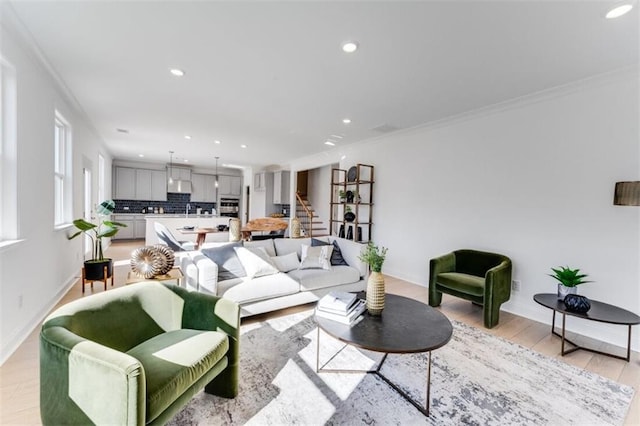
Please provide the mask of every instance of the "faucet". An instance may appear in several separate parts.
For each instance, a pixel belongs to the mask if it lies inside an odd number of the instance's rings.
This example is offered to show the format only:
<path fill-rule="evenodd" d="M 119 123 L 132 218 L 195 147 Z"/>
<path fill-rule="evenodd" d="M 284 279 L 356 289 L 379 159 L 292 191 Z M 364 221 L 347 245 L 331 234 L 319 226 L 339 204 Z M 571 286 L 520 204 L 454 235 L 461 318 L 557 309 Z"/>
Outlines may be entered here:
<path fill-rule="evenodd" d="M 188 217 L 189 212 L 191 208 L 190 203 L 187 203 L 186 206 L 186 210 L 185 217 Z"/>

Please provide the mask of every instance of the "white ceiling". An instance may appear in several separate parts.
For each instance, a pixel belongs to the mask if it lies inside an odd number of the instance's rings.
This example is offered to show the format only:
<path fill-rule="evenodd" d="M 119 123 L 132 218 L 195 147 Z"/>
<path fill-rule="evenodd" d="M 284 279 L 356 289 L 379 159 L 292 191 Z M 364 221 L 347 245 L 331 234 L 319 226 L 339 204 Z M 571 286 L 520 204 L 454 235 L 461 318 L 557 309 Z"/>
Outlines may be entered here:
<path fill-rule="evenodd" d="M 9 3 L 60 78 L 64 81 L 116 158 L 140 161 L 139 154 L 147 161 L 168 162 L 170 149 L 194 166 L 212 167 L 216 161 L 258 167 L 281 163 L 380 135 L 374 128 L 383 125 L 408 128 L 638 63 L 639 38 L 638 5 L 627 15 L 611 21 L 603 17 L 614 1 L 474 1 L 371 2 L 167 1 L 13 1 Z M 339 48 L 347 40 L 358 40 L 361 49 L 349 56 Z M 331 134 L 344 135 L 333 148 L 322 144 Z M 168 74 L 171 66 L 186 70 L 186 76 L 179 79 Z M 354 120 L 349 126 L 342 123 L 344 116 Z M 118 133 L 117 128 L 129 129 L 129 134 Z"/>

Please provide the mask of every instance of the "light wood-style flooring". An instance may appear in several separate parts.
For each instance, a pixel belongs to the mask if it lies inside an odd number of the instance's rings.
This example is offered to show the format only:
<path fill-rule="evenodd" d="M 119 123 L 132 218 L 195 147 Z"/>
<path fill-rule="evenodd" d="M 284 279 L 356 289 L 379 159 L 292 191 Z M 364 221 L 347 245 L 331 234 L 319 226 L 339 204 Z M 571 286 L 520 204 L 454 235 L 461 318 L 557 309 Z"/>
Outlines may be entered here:
<path fill-rule="evenodd" d="M 614 380 L 634 387 L 635 395 L 631 408 L 626 418 L 625 425 L 640 425 L 640 354 L 634 351 L 630 362 L 582 351 L 578 351 L 564 357 L 560 357 L 560 339 L 550 334 L 550 326 L 508 313 L 502 311 L 499 325 L 489 331 L 483 328 L 481 308 L 463 300 L 444 295 L 441 311 L 448 317 L 481 328 L 488 332 L 565 362 Z M 0 369 L 0 425 L 41 424 L 39 410 L 39 370 L 38 327 L 25 341 Z M 107 256 L 118 262 L 115 271 L 115 288 L 124 285 L 129 267 L 129 258 L 131 250 L 141 245 L 141 242 L 114 242 L 107 251 Z M 387 291 L 426 302 L 428 298 L 427 289 L 392 277 L 386 277 Z M 244 319 L 243 323 L 257 321 L 309 308 L 304 306 Z M 581 342 L 606 351 L 613 350 L 620 354 L 624 353 L 624 349 L 588 339 L 582 338 Z M 79 280 L 61 300 L 59 305 L 65 304 L 82 296 Z M 102 284 L 95 283 L 92 290 L 87 286 L 85 295 L 102 292 Z M 634 339 L 639 335 L 637 327 L 634 331 Z"/>

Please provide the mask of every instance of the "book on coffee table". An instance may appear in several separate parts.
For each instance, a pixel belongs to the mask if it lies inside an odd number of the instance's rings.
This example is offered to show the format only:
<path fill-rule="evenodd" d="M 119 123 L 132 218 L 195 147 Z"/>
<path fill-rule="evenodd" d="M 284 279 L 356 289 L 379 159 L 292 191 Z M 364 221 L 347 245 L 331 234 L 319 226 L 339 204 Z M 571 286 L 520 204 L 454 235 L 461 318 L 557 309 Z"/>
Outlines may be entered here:
<path fill-rule="evenodd" d="M 352 308 L 349 312 L 340 314 L 323 310 L 319 305 L 316 307 L 315 314 L 320 317 L 328 319 L 339 322 L 346 325 L 353 325 L 358 322 L 366 308 L 366 301 L 361 299 L 356 301 Z"/>
<path fill-rule="evenodd" d="M 324 311 L 339 314 L 346 314 L 352 310 L 358 300 L 355 293 L 351 293 L 339 291 L 332 291 L 320 299 L 317 305 L 318 308 Z"/>

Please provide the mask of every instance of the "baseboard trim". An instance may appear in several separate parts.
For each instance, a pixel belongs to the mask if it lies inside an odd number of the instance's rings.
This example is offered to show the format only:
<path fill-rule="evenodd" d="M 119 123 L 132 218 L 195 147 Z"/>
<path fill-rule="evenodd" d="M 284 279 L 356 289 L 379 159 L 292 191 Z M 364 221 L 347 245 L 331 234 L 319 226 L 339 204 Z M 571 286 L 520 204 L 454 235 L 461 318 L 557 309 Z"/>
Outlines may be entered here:
<path fill-rule="evenodd" d="M 8 344 L 2 349 L 2 353 L 0 355 L 0 366 L 2 366 L 24 342 L 29 336 L 42 322 L 51 311 L 60 301 L 74 285 L 78 281 L 79 277 L 73 274 L 73 276 L 66 280 L 65 283 L 47 305 L 41 309 L 33 316 L 31 321 L 27 322 L 23 328 L 18 331 L 8 340 Z"/>

